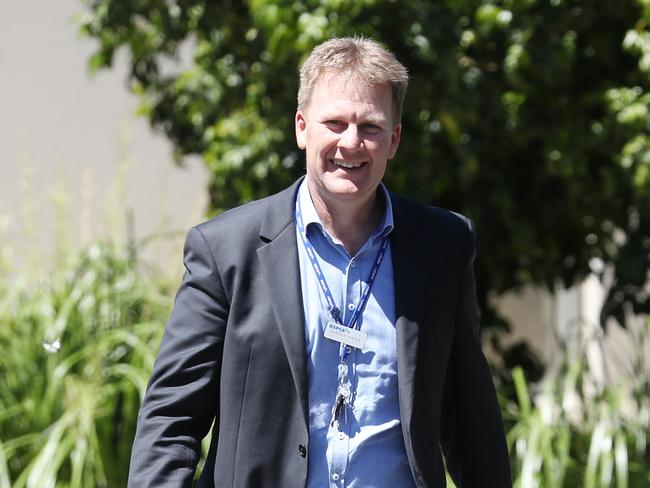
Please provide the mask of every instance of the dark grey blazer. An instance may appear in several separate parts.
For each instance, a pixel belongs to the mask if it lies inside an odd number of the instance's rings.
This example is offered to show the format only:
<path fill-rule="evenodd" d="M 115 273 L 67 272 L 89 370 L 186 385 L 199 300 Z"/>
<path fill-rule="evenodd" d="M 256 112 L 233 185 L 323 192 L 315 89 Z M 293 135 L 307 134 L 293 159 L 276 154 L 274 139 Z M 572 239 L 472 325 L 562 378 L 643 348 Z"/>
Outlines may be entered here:
<path fill-rule="evenodd" d="M 293 215 L 297 183 L 279 194 L 236 208 L 192 229 L 187 236 L 184 259 L 187 270 L 175 303 L 141 410 L 132 453 L 129 487 L 190 487 L 199 456 L 201 441 L 214 422 L 209 452 L 198 487 L 300 488 L 306 485 L 309 450 L 307 380 L 304 323 L 296 236 Z M 474 233 L 468 219 L 445 210 L 427 207 L 392 194 L 395 227 L 390 237 L 395 284 L 399 398 L 402 428 L 408 458 L 417 487 L 445 487 L 441 448 L 458 487 L 511 487 L 509 462 L 500 413 L 478 336 L 478 315 L 472 266 L 475 254 Z"/>

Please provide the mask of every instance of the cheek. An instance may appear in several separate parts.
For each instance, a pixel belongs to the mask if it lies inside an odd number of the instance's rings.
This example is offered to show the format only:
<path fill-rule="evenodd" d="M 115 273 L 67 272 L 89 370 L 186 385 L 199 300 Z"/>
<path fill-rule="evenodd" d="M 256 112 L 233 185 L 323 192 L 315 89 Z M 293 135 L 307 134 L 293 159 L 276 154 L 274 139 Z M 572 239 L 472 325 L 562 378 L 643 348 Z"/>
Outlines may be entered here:
<path fill-rule="evenodd" d="M 385 155 L 389 152 L 390 148 L 390 141 L 380 140 L 368 140 L 363 142 L 368 152 L 375 154 L 373 155 L 381 156 Z"/>
<path fill-rule="evenodd" d="M 312 139 L 312 145 L 314 152 L 322 154 L 328 154 L 333 151 L 336 151 L 337 145 L 337 138 L 332 136 L 331 134 L 321 133 Z"/>

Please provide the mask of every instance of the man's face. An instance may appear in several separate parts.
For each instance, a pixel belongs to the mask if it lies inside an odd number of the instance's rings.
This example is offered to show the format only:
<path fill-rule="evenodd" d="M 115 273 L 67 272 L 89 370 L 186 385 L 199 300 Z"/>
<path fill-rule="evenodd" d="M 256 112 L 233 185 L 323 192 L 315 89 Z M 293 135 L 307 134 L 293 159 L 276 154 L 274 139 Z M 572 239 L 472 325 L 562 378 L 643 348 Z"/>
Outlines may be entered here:
<path fill-rule="evenodd" d="M 295 127 L 298 146 L 306 151 L 306 165 L 312 191 L 316 191 L 325 204 L 342 202 L 363 203 L 374 197 L 376 189 L 384 174 L 388 161 L 394 157 L 400 140 L 401 125 L 394 120 L 390 85 L 370 86 L 344 76 L 325 75 L 317 82 L 309 106 L 304 110 L 298 110 L 295 117 Z"/>

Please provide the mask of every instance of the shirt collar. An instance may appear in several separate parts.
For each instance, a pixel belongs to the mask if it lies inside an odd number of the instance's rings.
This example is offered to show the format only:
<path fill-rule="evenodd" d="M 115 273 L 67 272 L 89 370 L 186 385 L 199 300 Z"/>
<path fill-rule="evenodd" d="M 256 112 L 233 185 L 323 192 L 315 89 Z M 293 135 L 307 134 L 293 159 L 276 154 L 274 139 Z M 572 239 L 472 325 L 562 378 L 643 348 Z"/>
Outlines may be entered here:
<path fill-rule="evenodd" d="M 309 192 L 307 181 L 307 176 L 300 185 L 297 196 L 300 202 L 302 219 L 307 233 L 310 227 L 314 226 L 321 230 L 324 234 L 331 238 L 327 233 L 317 213 Z M 372 234 L 369 239 L 374 246 L 376 240 L 384 237 L 390 234 L 394 228 L 393 211 L 390 195 L 384 184 L 380 181 L 379 190 L 383 196 L 385 207 L 384 213 L 378 227 Z"/>

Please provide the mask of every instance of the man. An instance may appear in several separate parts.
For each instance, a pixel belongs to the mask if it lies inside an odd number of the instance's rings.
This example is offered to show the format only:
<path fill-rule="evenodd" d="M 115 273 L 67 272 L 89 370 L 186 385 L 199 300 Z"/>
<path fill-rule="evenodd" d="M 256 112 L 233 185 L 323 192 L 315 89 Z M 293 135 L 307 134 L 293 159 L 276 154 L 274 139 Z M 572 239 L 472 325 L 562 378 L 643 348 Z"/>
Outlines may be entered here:
<path fill-rule="evenodd" d="M 445 487 L 443 455 L 458 487 L 511 487 L 507 449 L 493 385 L 480 346 L 473 272 L 474 234 L 469 220 L 448 211 L 426 207 L 388 192 L 381 182 L 388 162 L 395 154 L 401 137 L 401 108 L 408 80 L 405 68 L 378 44 L 365 38 L 332 39 L 315 48 L 301 69 L 295 128 L 298 146 L 306 151 L 307 176 L 283 192 L 230 211 L 189 231 L 185 249 L 185 274 L 141 410 L 132 457 L 130 487 L 189 487 L 199 458 L 201 441 L 213 424 L 210 448 L 198 486 L 216 487 L 354 487 Z"/>

